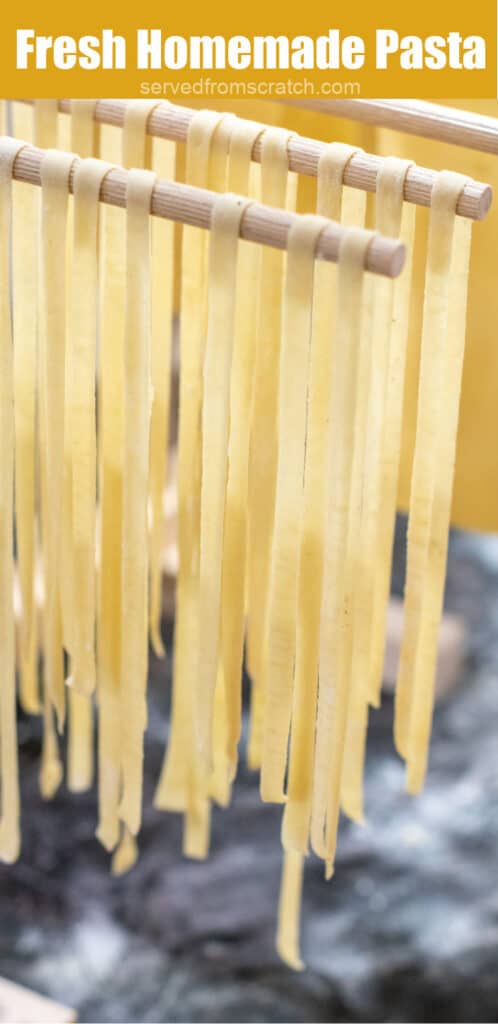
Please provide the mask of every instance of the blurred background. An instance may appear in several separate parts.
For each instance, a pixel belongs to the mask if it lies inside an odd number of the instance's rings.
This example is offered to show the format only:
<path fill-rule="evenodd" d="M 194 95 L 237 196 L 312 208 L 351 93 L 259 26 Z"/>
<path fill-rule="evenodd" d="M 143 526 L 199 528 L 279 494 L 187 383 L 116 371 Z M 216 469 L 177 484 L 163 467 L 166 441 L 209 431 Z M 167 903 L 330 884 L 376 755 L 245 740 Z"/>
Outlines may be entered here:
<path fill-rule="evenodd" d="M 488 1022 L 498 1019 L 498 896 L 496 858 L 498 840 L 498 538 L 455 531 L 451 540 L 446 603 L 452 635 L 441 672 L 448 690 L 437 704 L 428 778 L 424 794 L 415 800 L 403 793 L 404 772 L 392 744 L 392 697 L 385 693 L 381 710 L 372 714 L 366 775 L 366 826 L 342 822 L 335 878 L 326 884 L 321 863 L 310 856 L 306 870 L 302 922 L 302 953 L 308 969 L 298 975 L 281 964 L 273 948 L 280 866 L 280 809 L 260 803 L 255 777 L 242 765 L 231 808 L 215 811 L 211 854 L 204 864 L 182 859 L 180 818 L 156 812 L 150 805 L 167 735 L 171 663 L 171 621 L 163 625 L 169 648 L 166 662 L 151 662 L 150 721 L 146 747 L 145 813 L 138 864 L 127 876 L 111 878 L 108 857 L 95 839 L 96 795 L 71 796 L 63 786 L 51 803 L 43 803 L 37 790 L 41 732 L 36 718 L 20 719 L 24 843 L 20 862 L 0 869 L 0 974 L 75 1008 L 80 1022 L 262 1022 L 375 1021 Z M 392 591 L 402 593 L 405 522 L 399 517 Z"/>

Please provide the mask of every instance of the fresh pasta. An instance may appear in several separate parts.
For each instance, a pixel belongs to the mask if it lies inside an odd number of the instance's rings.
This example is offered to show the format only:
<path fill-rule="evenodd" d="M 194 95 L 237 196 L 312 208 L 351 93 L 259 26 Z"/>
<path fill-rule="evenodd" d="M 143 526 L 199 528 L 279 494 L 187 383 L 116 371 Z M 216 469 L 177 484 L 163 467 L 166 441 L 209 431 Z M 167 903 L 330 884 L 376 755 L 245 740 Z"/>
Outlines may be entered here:
<path fill-rule="evenodd" d="M 265 250 L 261 257 L 261 285 L 259 293 L 255 359 L 251 417 L 251 437 L 249 471 L 248 626 L 248 666 L 251 679 L 251 716 L 247 758 L 250 768 L 261 767 L 265 709 L 264 674 L 268 588 L 273 527 L 278 449 L 277 432 L 280 328 L 283 281 L 283 256 L 272 250 Z M 291 205 L 293 189 L 289 190 L 288 153 L 289 134 L 279 129 L 270 129 L 263 135 L 261 158 L 261 200 L 269 205 L 281 207 Z"/>
<path fill-rule="evenodd" d="M 405 600 L 405 623 L 396 696 L 395 738 L 399 751 L 408 761 L 408 788 L 415 793 L 421 788 L 425 772 L 435 677 L 437 628 L 441 614 L 459 402 L 465 333 L 466 286 L 468 274 L 470 231 L 468 227 L 456 229 L 456 203 L 467 179 L 452 172 L 441 172 L 434 187 L 428 247 L 428 275 L 426 280 L 417 438 L 412 477 Z"/>
<path fill-rule="evenodd" d="M 41 192 L 12 178 L 23 143 L 3 138 L 0 144 L 0 641 L 5 657 L 5 681 L 0 697 L 0 858 L 15 861 L 20 843 L 16 724 L 16 613 L 19 695 L 24 711 L 43 715 L 42 796 L 52 797 L 63 775 L 56 731 L 68 730 L 67 783 L 74 792 L 90 788 L 94 773 L 94 722 L 97 728 L 98 839 L 112 855 L 112 871 L 120 876 L 135 864 L 142 817 L 144 740 L 147 722 L 148 644 L 162 658 L 164 492 L 168 463 L 175 274 L 179 276 L 178 551 L 171 728 L 154 799 L 156 808 L 182 813 L 184 854 L 203 859 L 209 850 L 211 807 L 230 804 L 242 737 L 264 801 L 282 804 L 283 865 L 277 919 L 277 950 L 290 967 L 300 970 L 299 923 L 305 860 L 310 847 L 333 875 L 340 813 L 363 821 L 363 777 L 369 706 L 380 701 L 401 441 L 415 209 L 404 201 L 409 161 L 384 158 L 376 180 L 375 230 L 368 230 L 366 193 L 343 185 L 356 148 L 332 142 L 319 157 L 316 212 L 296 216 L 297 176 L 289 171 L 289 132 L 203 109 L 191 115 L 186 142 L 185 179 L 181 256 L 177 261 L 174 220 L 157 213 L 159 178 L 175 178 L 177 146 L 151 137 L 156 102 L 127 102 L 121 130 L 99 131 L 93 101 L 72 102 L 69 153 L 59 149 L 58 101 L 35 101 L 32 136 L 40 147 Z M 432 714 L 438 626 L 442 608 L 463 357 L 471 223 L 455 215 L 465 177 L 441 171 L 433 186 L 427 259 L 417 431 L 409 524 L 404 633 L 395 708 L 395 743 L 407 766 L 407 789 L 418 793 L 424 781 Z M 406 268 L 398 279 L 366 272 L 381 235 L 400 240 L 407 248 Z M 279 207 L 278 231 L 268 246 L 255 244 L 244 224 L 269 215 Z M 335 266 L 321 257 L 331 221 L 339 222 Z M 210 204 L 209 231 L 200 228 L 188 205 Z M 127 210 L 100 201 L 117 163 L 112 199 Z M 243 670 L 250 680 L 250 709 L 243 708 Z M 253 167 L 256 144 L 262 167 Z"/>
<path fill-rule="evenodd" d="M 0 858 L 9 863 L 17 859 L 20 847 L 19 808 L 19 794 L 15 684 L 15 631 L 13 597 L 14 571 L 13 542 L 14 462 L 14 379 L 9 291 L 9 252 L 11 229 L 11 187 L 13 162 L 22 144 L 7 138 L 0 148 L 0 410 L 0 640 L 3 662 L 3 681 L 0 697 L 0 784 L 1 806 L 0 829 Z"/>
<path fill-rule="evenodd" d="M 93 699 L 78 692 L 73 686 L 68 689 L 68 729 L 67 780 L 68 788 L 74 792 L 86 791 L 91 787 L 94 772 L 93 739 L 94 726 Z M 62 507 L 62 569 L 60 583 L 62 607 L 62 625 L 65 650 L 70 652 L 72 644 L 70 639 L 74 616 L 73 593 L 70 583 L 72 575 L 71 556 L 72 534 L 72 497 L 71 448 L 69 439 L 64 435 L 64 481 L 65 495 Z M 72 152 L 85 157 L 99 157 L 100 130 L 94 116 L 96 101 L 92 100 L 75 101 L 72 111 L 70 127 L 70 145 Z M 68 276 L 71 280 L 71 248 L 68 246 Z M 69 231 L 73 230 L 72 225 L 73 206 L 69 206 Z M 67 387 L 68 362 L 67 360 L 65 386 Z M 71 665 L 67 670 L 71 677 Z"/>

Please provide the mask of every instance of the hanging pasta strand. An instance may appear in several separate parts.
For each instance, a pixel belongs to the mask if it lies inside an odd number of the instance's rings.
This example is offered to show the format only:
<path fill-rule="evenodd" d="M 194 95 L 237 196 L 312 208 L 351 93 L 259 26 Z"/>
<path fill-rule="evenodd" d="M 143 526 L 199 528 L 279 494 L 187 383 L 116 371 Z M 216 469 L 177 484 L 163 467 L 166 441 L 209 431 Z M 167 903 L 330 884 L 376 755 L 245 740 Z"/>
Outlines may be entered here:
<path fill-rule="evenodd" d="M 202 416 L 202 435 L 203 445 L 202 468 L 199 588 L 200 645 L 199 650 L 199 678 L 196 702 L 197 716 L 197 739 L 202 760 L 210 771 L 213 763 L 212 732 L 213 712 L 219 654 L 221 590 L 221 574 L 229 428 L 230 384 L 234 331 L 237 252 L 240 221 L 247 203 L 239 197 L 226 195 L 214 203 L 211 225 L 208 283 L 208 321 L 204 373 L 204 396 Z"/>
<path fill-rule="evenodd" d="M 15 428 L 15 524 L 17 557 L 21 604 L 19 636 L 19 698 L 24 711 L 36 715 L 41 710 L 38 677 L 38 619 L 36 601 L 36 554 L 38 513 L 36 501 L 36 387 L 37 365 L 37 249 L 35 238 L 39 196 L 36 187 L 13 181 L 13 204 L 14 216 L 12 244 L 12 283 L 13 305 Z"/>
<path fill-rule="evenodd" d="M 68 788 L 73 793 L 83 793 L 90 788 L 93 778 L 93 699 L 79 692 L 71 685 L 68 689 Z M 81 157 L 99 157 L 99 127 L 95 119 L 96 99 L 73 99 L 71 106 L 71 150 Z M 72 538 L 67 532 L 65 542 L 63 529 L 64 555 L 66 559 L 66 570 L 63 575 L 63 609 L 67 619 L 64 635 L 71 637 L 74 633 L 73 618 L 74 614 L 70 564 L 71 564 Z M 70 472 L 65 471 L 66 531 L 72 530 L 72 483 L 70 454 L 66 443 L 65 465 Z M 70 640 L 66 647 L 71 650 L 72 644 Z M 69 269 L 70 277 L 72 272 L 70 262 Z M 69 672 L 71 677 L 72 671 L 70 663 Z M 71 207 L 70 220 L 73 211 Z"/>
<path fill-rule="evenodd" d="M 112 861 L 112 873 L 121 874 L 130 869 L 138 854 L 135 839 L 124 824 L 119 822 L 119 806 L 122 776 L 121 755 L 121 723 L 122 717 L 120 612 L 122 603 L 121 586 L 121 553 L 124 417 L 124 392 L 125 220 L 123 211 L 106 208 L 103 235 L 104 242 L 100 400 L 101 525 L 100 546 L 101 554 L 98 644 L 99 684 L 99 824 L 97 835 L 108 850 L 115 849 L 121 833 L 121 840 Z M 114 153 L 112 137 L 105 140 L 110 156 L 122 165 L 143 168 L 150 163 L 151 144 L 145 133 L 148 119 L 155 105 L 134 102 L 127 105 L 120 143 Z"/>
<path fill-rule="evenodd" d="M 394 307 L 395 287 L 392 279 L 385 278 L 376 281 L 372 295 L 371 332 L 363 328 L 368 350 L 362 391 L 358 396 L 359 411 L 363 413 L 361 426 L 357 423 L 357 436 L 363 432 L 357 450 L 361 465 L 357 476 L 362 486 L 355 532 L 358 537 L 353 616 L 353 644 L 348 718 L 342 777 L 341 798 L 343 810 L 352 820 L 363 821 L 363 776 L 370 687 L 375 574 L 380 512 L 383 456 L 383 442 L 386 435 L 386 421 L 390 358 L 400 359 L 393 351 L 394 344 L 406 345 L 406 337 L 391 332 Z M 376 194 L 376 231 L 391 237 L 399 237 L 401 225 L 404 181 L 410 163 L 394 158 L 386 158 L 378 175 Z M 388 429 L 393 430 L 395 426 L 391 420 Z"/>
<path fill-rule="evenodd" d="M 10 296 L 10 253 L 12 202 L 11 182 L 14 160 L 24 143 L 2 138 L 0 142 L 0 649 L 2 653 L 2 685 L 0 691 L 0 784 L 1 806 L 0 829 L 0 859 L 10 864 L 18 858 L 20 847 L 20 812 L 17 742 L 15 660 L 15 626 L 13 600 L 14 576 L 14 543 L 13 528 L 14 506 L 14 380 L 12 342 Z"/>
<path fill-rule="evenodd" d="M 406 202 L 402 208 L 399 238 L 406 247 L 407 257 L 403 273 L 396 281 L 394 288 L 393 310 L 389 356 L 388 378 L 381 464 L 380 498 L 377 535 L 374 553 L 375 560 L 371 659 L 370 670 L 370 699 L 373 706 L 379 706 L 384 658 L 387 608 L 389 600 L 401 449 L 401 438 L 407 345 L 409 321 L 412 263 L 416 221 L 416 207 Z"/>
<path fill-rule="evenodd" d="M 99 397 L 100 532 L 100 563 L 98 605 L 97 657 L 98 667 L 98 782 L 99 820 L 97 836 L 107 850 L 114 849 L 119 839 L 119 803 L 121 792 L 121 555 L 124 410 L 124 318 L 125 296 L 125 214 L 123 210 L 105 205 L 103 215 L 101 274 L 102 280 Z M 120 162 L 120 138 L 107 136 L 103 139 L 108 157 Z"/>
<path fill-rule="evenodd" d="M 212 748 L 211 771 L 207 776 L 207 784 L 203 788 L 205 793 L 220 806 L 225 807 L 229 804 L 231 793 L 231 773 L 227 751 L 228 734 L 227 713 L 227 695 L 223 667 L 223 654 L 221 646 L 221 636 L 219 634 L 216 644 L 216 657 L 217 661 L 212 721 Z M 237 122 L 235 115 L 226 113 L 220 120 L 213 135 L 209 163 L 208 187 L 215 192 L 226 193 L 228 180 L 228 161 L 233 129 Z M 221 634 L 221 603 L 222 595 L 220 583 L 219 600 L 220 630 Z M 206 389 L 204 385 L 205 357 L 204 352 L 203 379 L 203 397 Z M 201 625 L 200 642 L 202 641 L 202 616 L 199 612 Z M 199 749 L 201 771 L 203 763 L 202 753 Z M 202 665 L 202 655 L 199 647 L 199 665 Z M 200 600 L 200 564 L 199 566 L 199 602 Z M 208 253 L 208 278 L 210 256 Z M 217 579 L 218 568 L 213 578 Z"/>
<path fill-rule="evenodd" d="M 437 447 L 437 470 L 432 504 L 426 574 L 420 619 L 408 738 L 408 756 L 407 787 L 410 793 L 419 793 L 423 786 L 426 771 L 433 705 L 437 655 L 437 638 L 442 614 L 458 420 L 465 341 L 466 307 L 471 235 L 471 223 L 454 215 L 450 276 L 448 323 L 443 343 L 443 386 L 440 397 L 439 430 L 435 443 Z M 458 175 L 448 175 L 446 187 L 455 204 L 466 179 Z"/>
<path fill-rule="evenodd" d="M 303 540 L 300 568 L 300 591 L 301 611 L 298 632 L 295 703 L 293 714 L 293 730 L 295 734 L 295 767 L 292 734 L 289 773 L 288 805 L 285 810 L 283 835 L 286 848 L 306 851 L 312 804 L 314 838 L 324 829 L 329 790 L 330 750 L 335 681 L 332 675 L 320 674 L 317 697 L 316 693 L 320 648 L 320 630 L 323 578 L 326 561 L 327 477 L 323 467 L 327 465 L 329 444 L 341 437 L 339 420 L 334 420 L 334 432 L 329 435 L 331 410 L 331 380 L 335 370 L 335 359 L 339 359 L 337 328 L 337 273 L 318 263 L 316 270 L 317 275 L 312 343 L 310 392 L 305 480 Z M 318 212 L 339 220 L 364 224 L 366 210 L 365 196 L 343 187 L 344 171 L 357 149 L 343 144 L 331 144 L 320 161 L 318 181 Z M 308 698 L 313 708 L 316 701 L 316 718 L 308 715 Z"/>
<path fill-rule="evenodd" d="M 151 374 L 152 400 L 150 433 L 149 497 L 151 522 L 150 533 L 150 629 L 152 645 L 157 656 L 164 653 L 160 633 L 162 582 L 161 560 L 162 554 L 162 505 L 166 467 L 167 433 L 169 414 L 169 366 L 171 358 L 172 296 L 172 263 L 173 225 L 170 221 L 154 220 L 151 226 L 152 322 L 151 351 Z M 174 173 L 175 148 L 170 144 L 156 138 L 153 148 L 151 138 L 147 133 L 148 120 L 157 102 L 134 101 L 127 104 L 122 136 L 122 162 L 124 166 L 147 169 L 154 161 L 156 173 L 162 178 L 172 178 Z M 121 874 L 132 867 L 138 854 L 135 839 L 124 825 L 121 842 L 113 858 L 112 873 Z M 116 726 L 111 719 L 109 726 L 114 733 Z"/>
<path fill-rule="evenodd" d="M 107 551 L 100 572 L 108 577 L 101 583 L 106 618 L 102 645 L 105 649 L 106 667 L 103 701 L 105 708 L 102 717 L 102 740 L 101 805 L 106 824 L 102 824 L 101 834 L 106 848 L 113 848 L 121 837 L 112 859 L 112 874 L 120 875 L 131 869 L 139 854 L 135 838 L 124 823 L 119 824 L 118 813 L 121 775 L 120 754 L 120 733 L 121 711 L 118 696 L 119 681 L 112 678 L 109 667 L 112 663 L 119 674 L 119 655 L 115 649 L 121 642 L 121 633 L 112 625 L 116 606 L 106 602 L 107 593 L 121 604 L 121 595 L 116 593 L 121 581 L 121 569 L 116 563 L 121 555 L 115 548 L 116 519 L 106 519 L 106 528 L 101 537 Z M 148 119 L 157 103 L 145 101 L 130 101 L 126 108 L 121 140 L 120 162 L 126 167 L 146 169 L 150 167 L 152 147 L 151 140 L 147 133 Z M 105 382 L 101 382 L 101 403 L 110 406 L 110 415 L 117 412 L 116 406 L 124 402 L 124 384 L 118 371 L 117 389 L 110 379 L 115 373 L 115 366 L 106 359 Z M 114 249 L 113 231 L 108 239 L 108 258 L 112 259 L 112 270 L 107 260 L 106 271 L 113 279 L 108 292 L 121 288 L 120 298 L 124 303 L 124 264 L 120 266 L 120 275 L 116 274 L 119 255 Z M 115 477 L 110 479 L 109 467 L 102 466 L 102 490 L 105 476 L 107 496 L 115 491 Z M 119 317 L 118 326 L 123 332 L 120 342 L 120 351 L 114 350 L 114 356 L 120 358 L 121 374 L 122 369 L 124 334 L 124 321 Z M 124 249 L 125 244 L 124 225 L 123 221 L 114 225 Z M 107 322 L 112 338 L 116 330 L 115 324 Z M 117 522 L 121 525 L 121 510 L 114 507 L 114 511 L 119 513 Z M 113 579 L 108 578 L 109 571 L 113 572 Z M 110 317 L 114 318 L 114 311 L 110 309 Z M 122 492 L 122 480 L 120 479 L 120 496 Z"/>
<path fill-rule="evenodd" d="M 286 850 L 284 854 L 282 878 L 279 898 L 276 948 L 283 961 L 295 970 L 302 970 L 304 966 L 299 953 L 299 926 L 303 868 L 303 856 L 298 852 Z"/>
<path fill-rule="evenodd" d="M 265 248 L 261 256 L 261 284 L 258 302 L 257 337 L 251 417 L 251 436 L 249 474 L 248 666 L 251 677 L 251 711 L 247 759 L 250 768 L 259 768 L 261 763 L 264 722 L 264 646 L 266 631 L 267 601 L 275 496 L 277 464 L 277 405 L 284 256 L 277 251 Z M 271 127 L 263 134 L 261 153 L 261 198 L 263 203 L 284 208 L 288 202 L 288 141 L 291 133 Z"/>
<path fill-rule="evenodd" d="M 302 537 L 299 573 L 298 608 L 295 679 L 289 759 L 287 798 L 282 825 L 282 840 L 284 849 L 306 853 L 308 848 L 315 741 L 319 646 L 319 631 L 324 553 L 325 503 L 325 467 L 327 454 L 334 316 L 336 300 L 336 270 L 322 261 L 316 261 L 310 357 L 308 407 L 304 483 Z M 341 143 L 331 143 L 321 157 L 318 169 L 317 215 L 341 221 L 344 170 L 357 149 Z M 316 784 L 323 783 L 323 807 L 325 799 L 325 780 L 318 768 Z M 360 206 L 357 211 L 359 219 L 366 211 Z"/>
<path fill-rule="evenodd" d="M 124 461 L 127 470 L 123 480 L 122 560 L 122 618 L 126 625 L 121 637 L 122 727 L 122 758 L 123 790 L 120 808 L 120 817 L 133 836 L 139 831 L 141 814 L 143 755 L 143 739 L 147 718 L 146 697 L 148 630 L 148 581 L 147 490 L 149 456 L 151 291 L 150 268 L 150 208 L 152 192 L 156 178 L 153 172 L 135 169 L 129 172 L 127 193 L 125 356 Z"/>
<path fill-rule="evenodd" d="M 297 616 L 297 595 L 303 500 L 303 479 L 306 437 L 307 387 L 308 376 L 315 252 L 318 237 L 327 224 L 326 220 L 309 215 L 304 217 L 289 231 L 285 293 L 283 309 L 278 402 L 278 429 L 279 447 L 268 605 L 267 634 L 265 641 L 266 659 L 264 665 L 265 720 L 261 774 L 261 795 L 263 800 L 281 802 L 284 798 L 284 781 L 292 704 Z"/>
<path fill-rule="evenodd" d="M 231 779 L 236 774 L 237 750 L 241 727 L 241 700 L 244 633 L 247 550 L 247 511 L 249 475 L 250 426 L 257 310 L 254 297 L 258 292 L 261 255 L 259 247 L 240 241 L 238 253 L 237 285 L 231 385 L 230 390 L 230 427 L 222 567 L 222 592 L 221 633 L 224 681 L 226 697 L 227 732 L 226 749 Z M 239 195 L 249 195 L 251 188 L 251 157 L 253 145 L 261 132 L 261 126 L 237 119 L 231 133 L 228 173 L 228 190 Z"/>
<path fill-rule="evenodd" d="M 66 261 L 64 257 L 66 250 L 68 202 L 68 180 L 74 157 L 49 149 L 44 155 L 41 167 L 42 192 L 40 302 L 42 313 L 42 329 L 44 342 L 41 354 L 41 376 L 43 380 L 43 393 L 46 397 L 45 420 L 46 452 L 45 456 L 46 528 L 44 537 L 45 605 L 44 611 L 46 643 L 45 650 L 46 672 L 50 697 L 56 712 L 59 728 L 62 732 L 65 715 L 65 698 L 62 625 L 62 567 L 60 555 L 63 532 L 62 516 L 64 475 L 64 422 L 66 335 Z"/>
<path fill-rule="evenodd" d="M 42 680 L 41 684 L 43 704 L 43 741 L 40 777 L 40 788 L 43 798 L 48 799 L 54 795 L 62 778 L 63 770 L 59 755 L 53 708 L 51 702 L 47 658 L 49 643 L 46 609 L 44 606 L 42 629 Z M 48 533 L 48 490 L 46 457 L 47 443 L 47 405 L 48 397 L 45 390 L 45 379 L 41 369 L 44 365 L 44 347 L 46 343 L 44 330 L 43 317 L 40 317 L 38 328 L 38 444 L 39 470 L 39 512 L 41 543 L 41 561 L 45 601 L 47 576 L 45 539 Z M 57 148 L 58 114 L 57 101 L 49 100 L 36 100 L 34 107 L 34 144 L 42 148 L 47 149 Z M 36 294 L 40 303 L 40 267 L 38 263 Z M 39 225 L 41 210 L 39 206 L 37 220 Z M 38 260 L 42 257 L 38 251 Z"/>
<path fill-rule="evenodd" d="M 363 270 L 366 250 L 371 240 L 371 233 L 353 227 L 340 248 L 337 287 L 338 302 L 335 335 L 330 404 L 329 449 L 327 464 L 327 526 L 320 635 L 319 669 L 320 689 L 324 681 L 325 694 L 333 694 L 334 712 L 323 702 L 318 711 L 330 717 L 318 732 L 314 771 L 325 772 L 327 799 L 325 823 L 321 801 L 322 789 L 316 788 L 313 793 L 311 838 L 314 851 L 326 860 L 329 874 L 332 869 L 338 820 L 342 763 L 347 713 L 349 676 L 351 660 L 353 553 L 356 537 L 352 536 L 349 512 L 354 460 L 356 403 L 362 310 Z M 328 734 L 330 754 L 327 760 L 317 742 L 321 731 L 323 739 L 326 727 L 330 730 Z"/>
<path fill-rule="evenodd" d="M 294 691 L 295 638 L 298 625 L 298 610 L 302 610 L 299 571 L 307 552 L 303 545 L 303 527 L 305 508 L 309 526 L 310 506 L 305 504 L 305 489 L 309 500 L 309 475 L 306 488 L 305 454 L 309 454 L 306 420 L 307 404 L 316 434 L 322 425 L 317 423 L 317 381 L 315 376 L 313 394 L 305 387 L 312 364 L 308 348 L 311 338 L 316 243 L 327 222 L 324 217 L 305 217 L 300 225 L 301 231 L 289 235 L 287 268 L 282 331 L 279 407 L 279 452 L 268 622 L 268 678 L 265 682 L 266 700 L 266 718 L 261 777 L 262 798 L 282 799 L 291 711 L 298 711 L 291 745 L 292 769 L 289 764 L 289 785 L 292 777 L 291 811 L 283 823 L 284 857 L 280 896 L 277 935 L 277 948 L 284 960 L 297 970 L 302 967 L 298 951 L 298 937 L 304 857 L 307 847 L 309 816 L 299 849 L 291 849 L 288 844 L 289 818 L 299 818 L 300 798 L 304 790 L 304 804 L 309 807 L 311 791 L 309 775 L 312 757 L 312 728 L 307 728 L 309 720 L 314 722 L 313 682 L 306 726 L 299 705 L 304 702 L 304 694 Z M 314 328 L 330 338 L 330 325 L 324 319 Z M 323 202 L 323 173 L 319 201 Z M 300 778 L 300 767 L 304 772 L 304 778 Z M 296 683 L 303 686 L 302 676 Z M 326 313 L 323 305 L 319 313 Z"/>
<path fill-rule="evenodd" d="M 169 434 L 170 396 L 173 320 L 174 228 L 173 221 L 154 217 L 152 228 L 152 347 L 151 354 L 152 402 L 150 434 L 150 457 L 149 480 L 150 506 L 150 629 L 152 647 L 157 656 L 165 656 L 161 636 L 162 589 L 163 573 L 162 563 L 164 536 L 164 491 L 166 483 Z M 155 173 L 162 179 L 175 180 L 176 150 L 174 144 L 161 139 L 154 139 L 152 161 Z"/>
<path fill-rule="evenodd" d="M 199 536 L 200 530 L 200 508 L 202 369 L 206 320 L 207 237 L 196 228 L 185 226 L 183 230 L 180 350 L 180 381 L 178 457 L 178 523 L 179 569 L 177 581 L 174 664 L 174 681 L 171 733 L 155 798 L 157 808 L 185 811 L 184 852 L 190 856 L 201 858 L 206 856 L 209 838 L 210 804 L 196 749 L 192 697 L 197 688 Z M 211 143 L 222 116 L 201 110 L 194 116 L 189 129 L 186 151 L 186 182 L 204 187 L 209 183 Z"/>
<path fill-rule="evenodd" d="M 72 673 L 70 685 L 87 697 L 93 693 L 96 683 L 95 644 L 96 611 L 95 602 L 96 583 L 95 570 L 96 510 L 96 491 L 97 473 L 95 401 L 96 371 L 98 260 L 99 193 L 102 180 L 111 166 L 87 157 L 77 165 L 74 177 L 74 246 L 72 270 L 68 365 L 68 388 L 66 419 L 71 449 L 72 508 L 71 515 L 72 526 L 73 608 L 74 612 L 71 659 Z"/>
<path fill-rule="evenodd" d="M 396 691 L 394 738 L 399 753 L 407 759 L 409 729 L 415 685 L 425 685 L 416 671 L 423 601 L 423 588 L 426 580 L 433 500 L 438 471 L 438 444 L 442 397 L 447 386 L 445 359 L 448 332 L 450 293 L 450 273 L 455 221 L 455 205 L 465 179 L 450 172 L 440 172 L 433 188 L 430 217 L 423 319 L 421 359 L 415 450 L 412 472 L 407 548 L 407 566 L 405 588 L 404 626 Z M 457 344 L 461 344 L 461 336 L 457 332 Z"/>

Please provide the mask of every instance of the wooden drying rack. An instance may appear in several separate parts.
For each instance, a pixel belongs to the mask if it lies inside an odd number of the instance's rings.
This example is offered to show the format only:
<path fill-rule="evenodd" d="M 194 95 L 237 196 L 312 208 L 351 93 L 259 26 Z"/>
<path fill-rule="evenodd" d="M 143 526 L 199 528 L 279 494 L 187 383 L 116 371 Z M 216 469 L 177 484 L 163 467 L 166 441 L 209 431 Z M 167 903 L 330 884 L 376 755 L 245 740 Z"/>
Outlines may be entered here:
<path fill-rule="evenodd" d="M 361 99 L 334 99 L 330 100 L 289 98 L 280 102 L 334 116 L 388 128 L 421 137 L 493 154 L 498 154 L 498 119 L 476 113 L 419 100 Z"/>
<path fill-rule="evenodd" d="M 160 217 L 198 227 L 209 229 L 217 193 L 196 187 L 158 179 L 153 190 L 151 200 L 151 213 Z M 240 238 L 281 249 L 286 249 L 289 229 L 302 215 L 274 208 L 252 201 L 242 216 L 240 228 Z M 405 262 L 405 246 L 397 240 L 374 234 L 365 252 L 365 269 L 373 273 L 393 278 L 399 275 Z M 13 164 L 13 179 L 41 186 L 40 169 L 45 150 L 27 144 L 20 149 Z M 126 207 L 128 171 L 119 167 L 114 167 L 106 175 L 101 185 L 100 201 L 119 207 Z M 318 238 L 316 253 L 317 258 L 337 263 L 341 242 L 351 229 L 331 221 Z M 75 157 L 68 178 L 68 190 L 73 193 L 74 171 L 81 159 Z"/>
<path fill-rule="evenodd" d="M 147 133 L 153 136 L 182 142 L 186 140 L 190 123 L 197 112 L 193 109 L 161 101 L 152 111 L 147 122 Z M 326 143 L 294 134 L 288 139 L 289 170 L 316 177 L 320 158 L 327 147 Z M 383 158 L 374 154 L 359 152 L 347 164 L 344 175 L 344 183 L 348 186 L 369 192 L 375 192 L 378 173 L 383 164 Z M 492 190 L 490 185 L 470 180 L 465 186 L 458 201 L 456 211 L 458 215 L 479 221 L 488 213 L 492 200 Z M 405 179 L 404 196 L 406 201 L 426 207 L 430 206 L 432 190 L 437 172 L 414 164 L 408 171 Z M 101 123 L 118 126 L 123 126 L 128 100 L 97 100 L 95 110 L 95 119 Z M 255 142 L 252 153 L 252 158 L 256 163 L 261 161 L 261 135 Z M 70 113 L 72 100 L 62 99 L 57 102 L 60 112 Z M 355 105 L 360 101 L 333 101 Z M 261 134 L 268 126 L 261 124 Z M 20 100 L 26 103 L 34 103 L 34 100 Z M 312 103 L 326 101 L 308 101 Z M 344 112 L 342 116 L 351 116 Z"/>

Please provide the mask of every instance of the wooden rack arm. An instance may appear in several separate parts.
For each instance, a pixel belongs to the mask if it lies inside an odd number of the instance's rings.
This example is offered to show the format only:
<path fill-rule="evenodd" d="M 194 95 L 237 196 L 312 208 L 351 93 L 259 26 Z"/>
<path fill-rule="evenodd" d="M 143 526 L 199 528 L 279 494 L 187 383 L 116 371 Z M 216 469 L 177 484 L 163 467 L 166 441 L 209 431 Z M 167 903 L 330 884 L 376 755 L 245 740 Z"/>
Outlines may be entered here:
<path fill-rule="evenodd" d="M 177 141 L 185 141 L 190 123 L 196 112 L 192 109 L 167 103 L 159 103 L 150 115 L 147 128 L 150 135 Z M 289 167 L 292 171 L 316 177 L 320 157 L 326 147 L 326 143 L 296 135 L 289 139 Z M 363 191 L 375 192 L 378 172 L 383 163 L 383 158 L 373 154 L 359 153 L 353 157 L 346 167 L 344 178 L 345 184 Z M 492 200 L 492 189 L 488 184 L 472 181 L 466 184 L 457 204 L 457 214 L 475 220 L 481 220 L 489 210 Z M 405 179 L 404 197 L 406 201 L 426 207 L 430 206 L 432 189 L 437 172 L 414 165 L 408 172 Z M 95 117 L 98 122 L 119 126 L 124 123 L 127 100 L 98 100 L 96 104 Z M 257 138 L 253 148 L 252 159 L 258 163 L 261 158 L 261 138 Z M 72 100 L 62 98 L 59 102 L 59 109 L 63 112 L 70 113 Z M 354 104 L 358 101 L 334 101 Z M 268 127 L 262 124 L 261 131 Z M 21 102 L 34 102 L 32 99 Z"/>
<path fill-rule="evenodd" d="M 152 192 L 151 213 L 157 216 L 198 227 L 209 229 L 214 205 L 217 194 L 211 191 L 159 179 Z M 247 209 L 241 219 L 240 238 L 281 249 L 286 249 L 289 229 L 299 215 L 253 202 Z M 373 273 L 393 278 L 399 275 L 405 262 L 405 246 L 397 240 L 374 235 L 366 251 L 365 269 Z M 41 186 L 40 170 L 44 151 L 27 143 L 19 152 L 14 162 L 13 179 Z M 127 178 L 129 172 L 116 166 L 106 174 L 101 187 L 100 198 L 102 202 L 121 207 L 126 207 Z M 321 259 L 336 262 L 338 258 L 340 243 L 349 229 L 332 221 L 320 236 L 316 256 Z M 76 157 L 69 176 L 69 191 L 73 192 L 74 172 L 79 161 Z"/>
<path fill-rule="evenodd" d="M 419 100 L 361 99 L 330 100 L 289 98 L 281 101 L 292 105 L 315 110 L 333 117 L 343 118 L 384 127 L 414 135 L 498 155 L 498 119 L 476 113 Z"/>

